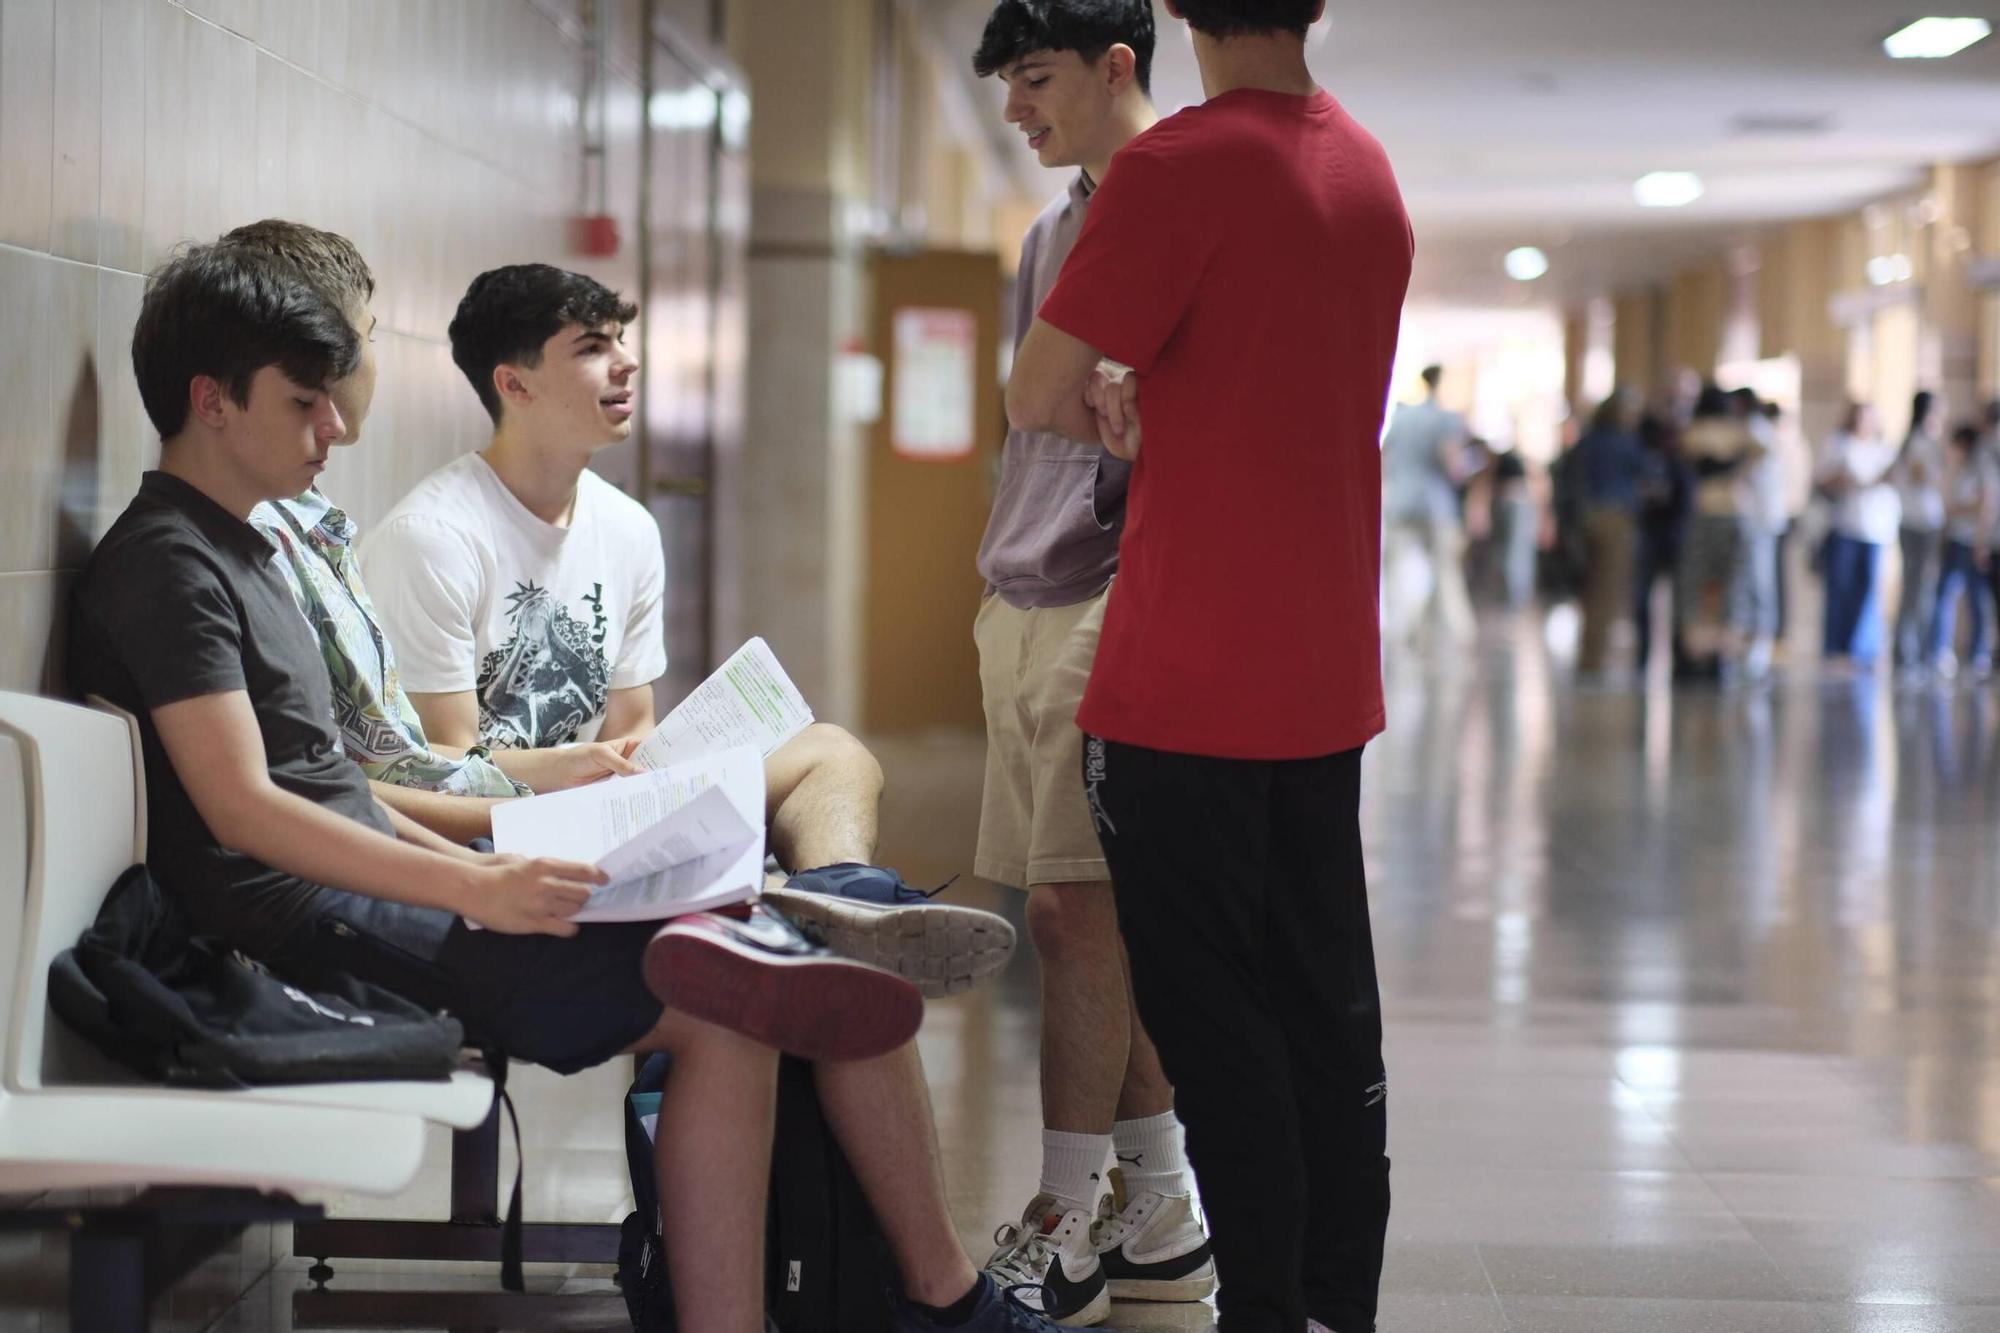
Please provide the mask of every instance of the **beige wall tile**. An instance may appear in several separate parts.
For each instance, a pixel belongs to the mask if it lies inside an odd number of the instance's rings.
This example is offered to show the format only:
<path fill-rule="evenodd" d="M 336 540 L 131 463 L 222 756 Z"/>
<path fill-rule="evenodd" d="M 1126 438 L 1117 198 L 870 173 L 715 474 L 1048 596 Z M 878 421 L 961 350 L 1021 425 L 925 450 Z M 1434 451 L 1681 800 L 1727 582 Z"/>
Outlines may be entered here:
<path fill-rule="evenodd" d="M 98 269 L 93 266 L 59 262 L 52 265 L 47 336 L 50 349 L 50 457 L 53 470 L 51 565 L 59 569 L 79 569 L 100 534 L 98 507 L 101 435 L 102 376 L 97 365 Z"/>
<path fill-rule="evenodd" d="M 233 227 L 256 219 L 257 189 L 255 118 L 257 99 L 257 54 L 255 48 L 241 37 L 210 23 L 190 20 L 187 26 L 186 180 L 187 188 L 184 222 L 189 239 L 208 240 Z"/>
<path fill-rule="evenodd" d="M 100 534 L 135 496 L 142 473 L 158 463 L 159 439 L 144 411 L 130 360 L 130 342 L 143 294 L 143 280 L 135 275 L 101 270 L 97 289 L 96 356 L 100 410 L 98 423 L 99 457 L 97 476 L 97 530 Z"/>
<path fill-rule="evenodd" d="M 155 268 L 176 244 L 188 238 L 187 124 L 190 95 L 187 58 L 188 30 L 192 22 L 183 10 L 165 3 L 153 3 L 144 8 L 145 50 L 142 270 Z"/>
<path fill-rule="evenodd" d="M 54 0 L 8 0 L 0 6 L 0 182 L 0 242 L 41 251 L 48 245 L 50 228 L 54 109 L 53 56 L 55 29 Z"/>
<path fill-rule="evenodd" d="M 45 572 L 0 574 L 0 623 L 8 626 L 8 633 L 0 636 L 0 689 L 34 693 L 45 692 L 58 656 L 53 643 L 59 611 L 65 601 L 70 581 L 68 576 Z"/>
<path fill-rule="evenodd" d="M 16 250 L 0 249 L 0 291 L 7 294 L 8 319 L 0 320 L 0 402 L 9 406 L 0 416 L 0 572 L 44 571 L 51 566 L 55 451 L 51 421 L 50 390 L 52 346 L 47 328 L 54 270 L 64 262 Z"/>
<path fill-rule="evenodd" d="M 289 80 L 302 76 L 272 54 L 260 51 L 256 56 L 254 138 L 254 213 L 260 218 L 289 216 L 288 170 L 290 114 Z"/>
<path fill-rule="evenodd" d="M 253 42 L 263 41 L 265 0 L 184 0 L 185 7 L 192 13 Z M 276 8 L 286 8 L 294 0 L 276 0 Z"/>
<path fill-rule="evenodd" d="M 103 0 L 66 0 L 57 7 L 53 52 L 53 87 L 54 91 L 51 228 L 51 249 L 57 255 L 92 263 L 99 261 L 99 236 L 101 129 L 103 100 L 101 86 Z"/>
<path fill-rule="evenodd" d="M 147 10 L 168 7 L 164 0 L 101 0 L 101 99 L 99 125 L 98 263 L 133 273 L 141 270 L 144 260 L 146 113 L 146 87 L 149 76 Z"/>

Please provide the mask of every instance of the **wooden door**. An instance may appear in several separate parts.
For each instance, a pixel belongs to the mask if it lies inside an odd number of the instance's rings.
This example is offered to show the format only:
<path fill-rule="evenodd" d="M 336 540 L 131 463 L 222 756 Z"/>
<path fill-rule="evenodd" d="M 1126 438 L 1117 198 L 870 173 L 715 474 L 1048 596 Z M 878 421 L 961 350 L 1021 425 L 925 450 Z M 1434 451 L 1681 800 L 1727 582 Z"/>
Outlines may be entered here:
<path fill-rule="evenodd" d="M 862 716 L 870 732 L 905 733 L 935 728 L 982 730 L 983 716 L 972 625 L 984 586 L 974 565 L 990 504 L 988 478 L 1005 436 L 998 356 L 1003 275 L 997 255 L 983 252 L 930 251 L 876 256 L 871 262 L 871 346 L 884 360 L 886 370 L 881 417 L 871 430 L 867 467 Z"/>

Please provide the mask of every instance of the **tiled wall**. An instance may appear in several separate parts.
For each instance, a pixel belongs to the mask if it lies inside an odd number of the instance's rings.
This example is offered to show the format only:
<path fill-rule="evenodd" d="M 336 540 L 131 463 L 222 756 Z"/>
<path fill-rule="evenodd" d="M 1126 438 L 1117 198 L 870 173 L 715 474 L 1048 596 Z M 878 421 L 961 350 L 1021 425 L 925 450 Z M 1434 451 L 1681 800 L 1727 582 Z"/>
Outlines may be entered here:
<path fill-rule="evenodd" d="M 264 216 L 288 216 L 351 236 L 377 271 L 381 388 L 362 442 L 337 456 L 325 486 L 366 525 L 423 474 L 479 441 L 486 419 L 450 361 L 443 333 L 463 287 L 482 268 L 527 258 L 567 263 L 631 292 L 637 281 L 639 0 L 606 5 L 611 35 L 611 206 L 628 241 L 621 257 L 595 264 L 566 255 L 567 217 L 576 210 L 582 157 L 578 110 L 586 49 L 573 0 L 0 0 L 0 404 L 0 688 L 43 688 L 52 630 L 67 578 L 158 456 L 129 368 L 128 343 L 145 273 L 181 242 Z"/>
<path fill-rule="evenodd" d="M 420 476 L 483 439 L 486 419 L 448 356 L 443 330 L 470 277 L 498 263 L 538 259 L 584 270 L 637 294 L 640 0 L 604 4 L 610 35 L 610 206 L 627 241 L 619 258 L 593 262 L 567 254 L 567 219 L 577 208 L 581 159 L 579 108 L 586 44 L 574 0 L 0 0 L 0 689 L 46 689 L 52 637 L 69 580 L 159 454 L 130 373 L 129 340 L 146 273 L 177 245 L 266 215 L 292 217 L 351 236 L 376 270 L 380 388 L 362 442 L 338 453 L 324 485 L 367 526 Z M 529 1151 L 528 1210 L 542 1219 L 607 1220 L 626 1193 L 618 1105 L 626 1073 L 615 1065 L 566 1083 L 530 1070 L 515 1084 Z M 61 1330 L 59 1245 L 19 1235 L 0 1248 L 0 1330 Z M 271 1262 L 271 1235 L 260 1228 L 158 1311 L 169 1328 L 194 1327 Z M 327 1199 L 337 1214 L 443 1217 L 446 1205 L 446 1135 L 438 1130 L 420 1183 L 401 1199 Z"/>

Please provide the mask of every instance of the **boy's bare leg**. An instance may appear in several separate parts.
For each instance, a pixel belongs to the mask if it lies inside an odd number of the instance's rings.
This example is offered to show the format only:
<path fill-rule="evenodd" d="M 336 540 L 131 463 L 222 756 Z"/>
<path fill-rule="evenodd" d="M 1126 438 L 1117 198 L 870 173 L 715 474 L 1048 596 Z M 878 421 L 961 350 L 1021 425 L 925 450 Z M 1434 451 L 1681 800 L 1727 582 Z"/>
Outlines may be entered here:
<path fill-rule="evenodd" d="M 841 728 L 827 724 L 814 724 L 766 759 L 765 770 L 771 850 L 781 864 L 793 870 L 813 869 L 845 862 L 867 863 L 874 856 L 879 830 L 879 805 L 884 783 L 881 766 L 860 742 Z"/>
<path fill-rule="evenodd" d="M 906 1296 L 918 1304 L 947 1307 L 971 1291 L 978 1275 L 956 1235 L 946 1202 L 932 1107 L 919 1052 L 914 1042 L 884 1056 L 864 1061 L 819 1063 L 815 1070 L 822 1108 L 835 1138 L 847 1156 L 883 1230 L 899 1268 Z"/>
<path fill-rule="evenodd" d="M 777 1053 L 733 1032 L 670 1010 L 634 1050 L 670 1052 L 674 1063 L 664 1088 L 655 1136 L 655 1166 L 665 1248 L 680 1326 L 718 1333 L 765 1333 L 763 1306 L 765 1213 L 775 1109 Z"/>
<path fill-rule="evenodd" d="M 1111 1134 L 1115 1119 L 1145 1118 L 1173 1109 L 1173 1095 L 1152 1044 L 1137 1021 L 1111 887 L 1107 882 L 1033 886 L 1026 913 L 1041 965 L 1042 1012 L 1041 1079 L 1044 1129 L 1072 1134 Z"/>

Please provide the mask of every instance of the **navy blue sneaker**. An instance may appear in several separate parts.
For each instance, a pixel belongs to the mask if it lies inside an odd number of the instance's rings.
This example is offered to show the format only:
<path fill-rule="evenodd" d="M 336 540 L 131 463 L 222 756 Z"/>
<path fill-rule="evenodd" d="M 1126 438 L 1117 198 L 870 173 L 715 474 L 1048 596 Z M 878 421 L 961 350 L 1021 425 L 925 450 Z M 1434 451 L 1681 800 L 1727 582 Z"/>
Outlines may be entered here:
<path fill-rule="evenodd" d="M 1010 1333 L 1057 1333 L 1058 1326 L 1030 1307 L 1012 1290 L 1003 1292 L 988 1274 L 981 1273 L 978 1280 L 977 1301 L 972 1315 L 962 1324 L 944 1325 L 936 1322 L 899 1295 L 892 1296 L 889 1333 Z"/>
<path fill-rule="evenodd" d="M 926 997 L 936 998 L 962 992 L 1004 968 L 1015 950 L 1017 933 L 1005 919 L 993 913 L 935 901 L 933 896 L 910 886 L 893 869 L 850 863 L 794 874 L 783 887 L 764 891 L 763 902 L 790 920 L 813 941 L 841 955 L 891 971 L 917 986 Z"/>

